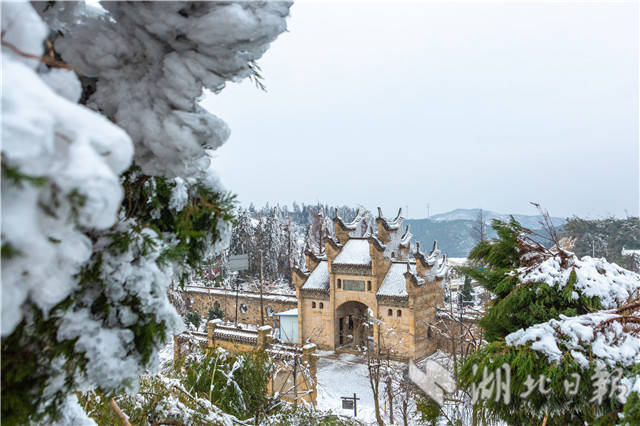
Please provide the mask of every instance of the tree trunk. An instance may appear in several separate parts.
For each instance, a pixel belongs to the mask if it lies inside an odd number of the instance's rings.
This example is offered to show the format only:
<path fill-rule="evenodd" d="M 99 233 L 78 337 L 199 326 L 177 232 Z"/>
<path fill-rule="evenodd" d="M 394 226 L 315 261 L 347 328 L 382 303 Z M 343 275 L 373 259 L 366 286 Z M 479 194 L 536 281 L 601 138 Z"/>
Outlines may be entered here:
<path fill-rule="evenodd" d="M 262 251 L 260 251 L 260 287 L 259 285 L 260 293 L 260 322 L 261 326 L 264 326 L 264 317 L 263 296 L 263 258 Z"/>
<path fill-rule="evenodd" d="M 389 402 L 389 408 L 390 424 L 394 423 L 393 399 L 392 390 L 392 381 L 391 376 L 388 376 L 386 382 L 386 386 L 387 394 Z"/>

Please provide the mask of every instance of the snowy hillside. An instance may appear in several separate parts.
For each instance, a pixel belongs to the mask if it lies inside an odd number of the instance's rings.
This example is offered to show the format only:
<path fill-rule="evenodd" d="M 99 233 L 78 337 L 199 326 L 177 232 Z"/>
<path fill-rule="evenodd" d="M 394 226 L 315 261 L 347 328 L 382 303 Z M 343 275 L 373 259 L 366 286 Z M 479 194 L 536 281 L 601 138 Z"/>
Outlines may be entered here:
<path fill-rule="evenodd" d="M 407 219 L 404 224 L 409 224 L 415 240 L 420 242 L 424 247 L 432 244 L 433 240 L 437 240 L 440 249 L 450 257 L 466 257 L 477 241 L 474 240 L 472 230 L 477 219 L 480 209 L 456 209 L 449 212 L 434 215 L 427 219 Z M 513 214 L 514 218 L 525 227 L 542 234 L 540 222 L 542 216 Z M 490 239 L 497 235 L 490 227 L 492 219 L 508 220 L 510 215 L 483 210 L 483 220 L 487 225 L 487 234 Z M 559 231 L 567 220 L 557 217 L 551 217 L 553 223 Z"/>
<path fill-rule="evenodd" d="M 485 223 L 490 224 L 492 219 L 508 220 L 510 215 L 512 215 L 522 226 L 532 229 L 536 229 L 541 227 L 539 223 L 541 219 L 541 215 L 504 214 L 482 209 Z M 446 222 L 459 220 L 476 221 L 479 213 L 481 209 L 477 208 L 472 209 L 457 209 L 447 212 L 433 215 L 427 219 L 436 222 Z M 567 221 L 563 218 L 557 217 L 551 217 L 552 223 L 558 227 L 563 225 Z"/>

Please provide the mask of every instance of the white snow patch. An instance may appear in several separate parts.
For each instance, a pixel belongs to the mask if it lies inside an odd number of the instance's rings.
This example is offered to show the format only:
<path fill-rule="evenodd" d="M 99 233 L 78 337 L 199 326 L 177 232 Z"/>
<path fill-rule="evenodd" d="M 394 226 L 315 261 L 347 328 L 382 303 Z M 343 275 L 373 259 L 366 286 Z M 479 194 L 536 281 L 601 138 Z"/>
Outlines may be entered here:
<path fill-rule="evenodd" d="M 570 260 L 572 267 L 566 268 L 561 267 L 559 256 L 555 255 L 538 264 L 531 268 L 518 268 L 519 279 L 523 282 L 541 282 L 562 289 L 568 281 L 572 270 L 576 270 L 577 282 L 573 285 L 576 291 L 588 297 L 598 297 L 604 309 L 614 308 L 628 299 L 631 294 L 640 288 L 640 275 L 620 267 L 603 259 L 597 259 L 586 256 L 581 259 L 573 256 Z"/>
<path fill-rule="evenodd" d="M 315 289 L 324 290 L 329 288 L 329 278 L 328 261 L 321 261 L 311 273 L 302 287 L 302 289 Z"/>
<path fill-rule="evenodd" d="M 335 264 L 358 265 L 367 265 L 371 264 L 371 260 L 369 244 L 368 240 L 364 239 L 350 239 L 345 244 L 338 255 L 333 262 Z"/>

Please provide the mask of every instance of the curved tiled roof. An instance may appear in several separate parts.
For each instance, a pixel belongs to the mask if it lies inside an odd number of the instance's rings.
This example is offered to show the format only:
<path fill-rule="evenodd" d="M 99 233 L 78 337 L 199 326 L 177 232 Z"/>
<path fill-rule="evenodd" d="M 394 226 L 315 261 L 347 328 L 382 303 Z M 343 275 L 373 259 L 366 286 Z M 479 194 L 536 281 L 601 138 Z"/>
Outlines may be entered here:
<path fill-rule="evenodd" d="M 352 238 L 347 241 L 333 262 L 333 264 L 352 265 L 367 265 L 371 264 L 371 259 L 369 245 L 369 241 L 366 239 L 360 239 Z"/>
<path fill-rule="evenodd" d="M 405 297 L 409 296 L 406 289 L 406 279 L 404 273 L 409 272 L 416 273 L 416 265 L 409 263 L 409 268 L 407 268 L 407 262 L 401 263 L 392 263 L 392 264 L 377 292 L 376 296 Z"/>
<path fill-rule="evenodd" d="M 311 273 L 301 288 L 301 290 L 329 291 L 329 278 L 328 261 L 321 261 Z"/>

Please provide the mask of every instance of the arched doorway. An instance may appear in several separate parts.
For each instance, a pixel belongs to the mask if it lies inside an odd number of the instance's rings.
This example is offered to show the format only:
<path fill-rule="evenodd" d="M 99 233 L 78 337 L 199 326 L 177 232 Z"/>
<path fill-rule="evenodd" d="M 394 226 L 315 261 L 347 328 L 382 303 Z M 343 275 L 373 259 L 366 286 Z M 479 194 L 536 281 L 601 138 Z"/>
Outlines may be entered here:
<path fill-rule="evenodd" d="M 336 310 L 336 327 L 335 332 L 336 344 L 336 348 L 344 348 L 356 349 L 368 346 L 372 342 L 373 328 L 370 322 L 370 311 L 366 304 L 355 301 L 350 301 L 342 304 Z"/>

